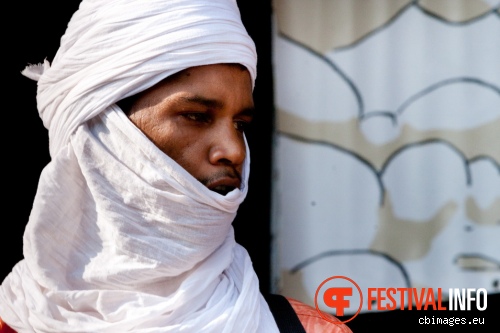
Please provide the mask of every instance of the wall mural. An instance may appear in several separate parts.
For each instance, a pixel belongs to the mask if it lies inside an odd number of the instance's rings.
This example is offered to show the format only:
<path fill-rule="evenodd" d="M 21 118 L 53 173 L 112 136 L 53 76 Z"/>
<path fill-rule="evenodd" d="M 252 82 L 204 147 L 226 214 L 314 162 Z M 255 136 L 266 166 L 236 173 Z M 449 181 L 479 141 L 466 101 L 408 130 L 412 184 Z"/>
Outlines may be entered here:
<path fill-rule="evenodd" d="M 364 289 L 371 287 L 456 288 L 486 288 L 489 293 L 500 293 L 500 37 L 500 1 L 472 0 L 463 1 L 451 0 L 410 1 L 406 0 L 310 0 L 306 1 L 276 0 L 273 4 L 273 56 L 276 114 L 273 209 L 273 272 L 274 290 L 313 305 L 316 288 L 326 278 L 336 275 L 351 277 Z M 352 303 L 346 314 L 355 312 L 359 304 Z"/>

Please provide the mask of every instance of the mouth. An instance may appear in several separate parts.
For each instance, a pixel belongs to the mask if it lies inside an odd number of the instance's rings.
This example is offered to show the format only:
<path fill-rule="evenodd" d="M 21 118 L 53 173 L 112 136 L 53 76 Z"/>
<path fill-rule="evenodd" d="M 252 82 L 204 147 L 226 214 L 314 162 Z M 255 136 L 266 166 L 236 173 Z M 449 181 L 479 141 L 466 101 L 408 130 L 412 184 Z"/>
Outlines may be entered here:
<path fill-rule="evenodd" d="M 222 185 L 209 189 L 220 194 L 224 196 L 236 188 L 237 187 Z"/>
<path fill-rule="evenodd" d="M 480 254 L 461 254 L 456 257 L 454 263 L 464 270 L 471 271 L 500 271 L 500 260 L 493 258 Z"/>
<path fill-rule="evenodd" d="M 225 175 L 208 182 L 205 184 L 210 190 L 220 194 L 224 196 L 235 189 L 240 187 L 241 181 L 239 177 L 231 175 Z"/>

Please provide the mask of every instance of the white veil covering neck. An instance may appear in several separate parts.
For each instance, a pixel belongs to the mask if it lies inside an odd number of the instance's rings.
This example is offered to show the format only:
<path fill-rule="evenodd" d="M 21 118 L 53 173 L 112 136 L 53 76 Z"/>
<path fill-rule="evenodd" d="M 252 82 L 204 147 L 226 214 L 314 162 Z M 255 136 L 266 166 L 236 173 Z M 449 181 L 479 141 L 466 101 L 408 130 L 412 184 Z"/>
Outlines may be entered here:
<path fill-rule="evenodd" d="M 28 67 L 23 74 L 38 81 L 37 103 L 40 115 L 49 132 L 51 161 L 42 172 L 32 211 L 24 235 L 24 257 L 4 280 L 0 288 L 0 317 L 17 332 L 139 332 L 278 332 L 278 328 L 259 289 L 258 280 L 247 252 L 235 242 L 232 221 L 248 190 L 249 161 L 248 148 L 242 176 L 242 187 L 223 196 L 209 190 L 149 141 L 114 103 L 123 98 L 144 90 L 170 75 L 188 67 L 217 63 L 240 63 L 246 66 L 255 81 L 256 56 L 254 44 L 244 29 L 235 0 L 169 0 L 135 1 L 84 0 L 70 22 L 52 64 Z"/>

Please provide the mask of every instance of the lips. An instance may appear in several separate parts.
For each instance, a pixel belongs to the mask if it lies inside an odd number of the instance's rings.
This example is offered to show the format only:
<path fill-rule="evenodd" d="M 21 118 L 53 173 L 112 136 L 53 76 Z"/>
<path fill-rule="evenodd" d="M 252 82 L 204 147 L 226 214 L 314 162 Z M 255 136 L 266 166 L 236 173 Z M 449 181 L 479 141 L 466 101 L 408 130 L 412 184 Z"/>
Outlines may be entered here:
<path fill-rule="evenodd" d="M 237 177 L 224 176 L 216 179 L 217 180 L 211 181 L 207 184 L 206 185 L 209 189 L 222 195 L 225 195 L 235 189 L 240 187 L 241 182 L 239 178 Z"/>

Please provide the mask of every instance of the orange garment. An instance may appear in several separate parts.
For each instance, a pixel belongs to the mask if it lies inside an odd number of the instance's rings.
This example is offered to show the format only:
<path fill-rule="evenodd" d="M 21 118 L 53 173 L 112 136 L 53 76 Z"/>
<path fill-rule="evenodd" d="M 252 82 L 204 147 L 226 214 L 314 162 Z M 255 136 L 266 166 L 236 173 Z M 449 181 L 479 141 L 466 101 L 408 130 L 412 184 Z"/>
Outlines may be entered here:
<path fill-rule="evenodd" d="M 11 329 L 8 325 L 4 323 L 2 319 L 0 317 L 0 333 L 16 333 L 15 331 Z"/>
<path fill-rule="evenodd" d="M 287 299 L 296 313 L 306 332 L 307 333 L 352 333 L 351 329 L 347 325 L 343 324 L 335 324 L 326 319 L 321 316 L 315 308 L 292 298 L 287 297 Z M 339 319 L 333 316 L 328 314 L 323 314 L 327 317 L 332 321 L 341 323 Z"/>
<path fill-rule="evenodd" d="M 307 333 L 353 333 L 345 324 L 335 324 L 325 319 L 318 313 L 316 309 L 297 300 L 286 297 L 297 314 L 299 319 Z M 17 333 L 3 322 L 0 317 L 0 333 Z M 326 314 L 325 315 L 333 321 L 340 322 L 336 317 Z"/>

